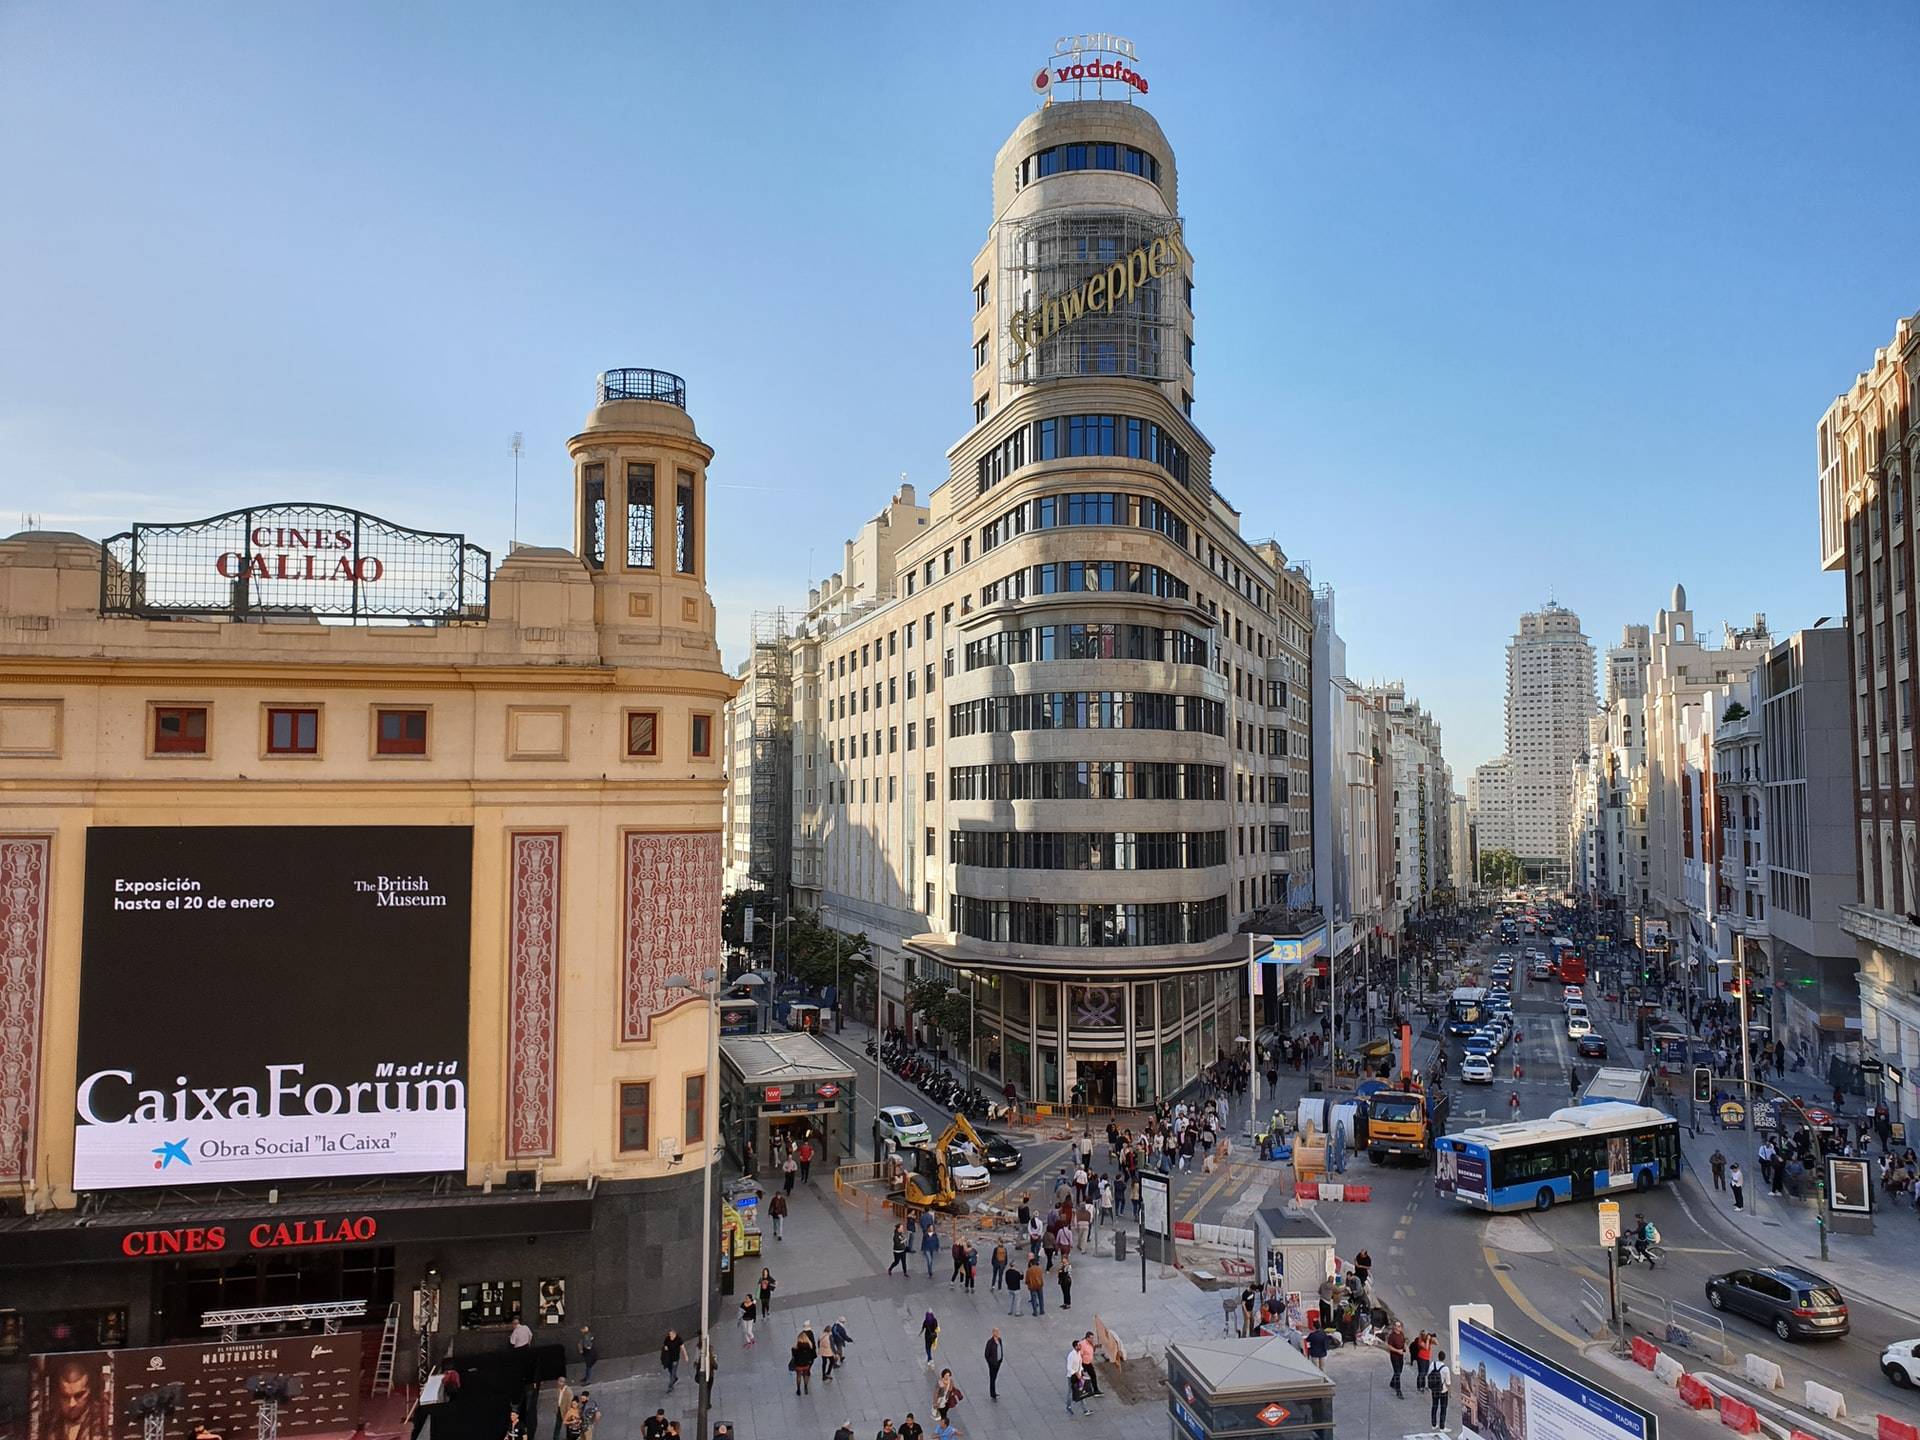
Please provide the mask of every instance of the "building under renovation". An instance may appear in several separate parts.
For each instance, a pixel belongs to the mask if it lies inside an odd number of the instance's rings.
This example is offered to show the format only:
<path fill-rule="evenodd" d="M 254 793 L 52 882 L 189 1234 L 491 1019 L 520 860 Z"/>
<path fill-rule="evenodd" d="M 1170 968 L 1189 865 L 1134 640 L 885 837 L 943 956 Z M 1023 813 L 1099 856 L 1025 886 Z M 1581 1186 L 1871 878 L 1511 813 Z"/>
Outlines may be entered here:
<path fill-rule="evenodd" d="M 725 886 L 728 892 L 748 887 L 784 896 L 792 864 L 793 694 L 790 648 L 793 639 L 786 610 L 754 612 L 750 654 L 737 671 L 741 684 L 726 713 L 728 781 Z"/>

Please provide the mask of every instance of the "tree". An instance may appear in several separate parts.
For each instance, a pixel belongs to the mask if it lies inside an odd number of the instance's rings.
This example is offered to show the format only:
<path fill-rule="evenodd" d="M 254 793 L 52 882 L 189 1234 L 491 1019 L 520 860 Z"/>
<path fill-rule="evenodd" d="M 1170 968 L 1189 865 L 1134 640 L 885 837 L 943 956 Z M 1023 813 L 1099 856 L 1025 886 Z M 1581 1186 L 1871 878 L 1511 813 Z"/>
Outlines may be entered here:
<path fill-rule="evenodd" d="M 1480 859 L 1480 882 L 1488 886 L 1508 889 L 1520 886 L 1524 873 L 1523 868 L 1518 858 L 1510 849 L 1495 848 L 1482 852 Z"/>
<path fill-rule="evenodd" d="M 1736 700 L 1730 703 L 1721 717 L 1723 723 L 1731 724 L 1748 717 L 1750 712 L 1745 705 Z"/>

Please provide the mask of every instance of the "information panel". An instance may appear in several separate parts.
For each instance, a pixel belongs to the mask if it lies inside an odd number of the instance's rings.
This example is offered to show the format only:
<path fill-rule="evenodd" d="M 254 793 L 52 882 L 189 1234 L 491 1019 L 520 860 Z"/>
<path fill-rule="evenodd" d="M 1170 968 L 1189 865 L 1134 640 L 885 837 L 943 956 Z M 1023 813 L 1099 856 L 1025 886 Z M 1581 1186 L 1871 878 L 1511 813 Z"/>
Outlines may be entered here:
<path fill-rule="evenodd" d="M 76 1093 L 75 1189 L 86 1190 L 461 1170 L 465 1161 L 469 947 L 472 833 L 469 827 L 94 827 L 88 831 Z"/>
<path fill-rule="evenodd" d="M 1455 1373 L 1462 1436 L 1475 1440 L 1658 1440 L 1654 1417 L 1506 1337 L 1469 1321 L 1459 1325 L 1459 1351 Z"/>

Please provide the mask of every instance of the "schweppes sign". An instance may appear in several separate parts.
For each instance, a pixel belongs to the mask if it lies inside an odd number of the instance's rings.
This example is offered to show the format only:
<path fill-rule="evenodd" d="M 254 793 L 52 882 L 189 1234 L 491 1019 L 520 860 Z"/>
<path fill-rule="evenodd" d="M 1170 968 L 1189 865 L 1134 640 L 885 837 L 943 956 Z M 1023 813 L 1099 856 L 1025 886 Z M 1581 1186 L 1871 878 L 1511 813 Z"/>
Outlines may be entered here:
<path fill-rule="evenodd" d="M 1046 297 L 1033 307 L 1015 310 L 1008 320 L 1007 333 L 1013 345 L 1012 364 L 1019 364 L 1029 351 L 1090 313 L 1111 312 L 1132 301 L 1139 287 L 1170 272 L 1177 272 L 1185 260 L 1180 227 L 1176 225 L 1168 234 L 1138 248 L 1103 271 L 1094 274 L 1070 291 Z"/>

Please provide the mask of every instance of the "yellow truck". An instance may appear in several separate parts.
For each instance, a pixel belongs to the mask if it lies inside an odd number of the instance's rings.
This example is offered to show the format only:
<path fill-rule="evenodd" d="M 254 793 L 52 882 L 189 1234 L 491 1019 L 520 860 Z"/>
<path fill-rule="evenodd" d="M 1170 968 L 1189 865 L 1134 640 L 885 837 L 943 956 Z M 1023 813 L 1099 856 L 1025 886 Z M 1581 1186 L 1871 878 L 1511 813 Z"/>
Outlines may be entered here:
<path fill-rule="evenodd" d="M 1435 1138 L 1446 1131 L 1448 1102 L 1444 1091 L 1431 1095 L 1423 1090 L 1378 1090 L 1368 1096 L 1367 1145 L 1369 1159 L 1374 1165 L 1382 1164 L 1390 1157 L 1428 1164 Z"/>

